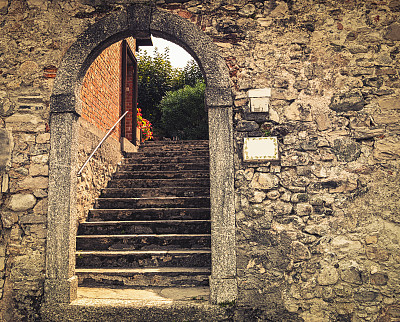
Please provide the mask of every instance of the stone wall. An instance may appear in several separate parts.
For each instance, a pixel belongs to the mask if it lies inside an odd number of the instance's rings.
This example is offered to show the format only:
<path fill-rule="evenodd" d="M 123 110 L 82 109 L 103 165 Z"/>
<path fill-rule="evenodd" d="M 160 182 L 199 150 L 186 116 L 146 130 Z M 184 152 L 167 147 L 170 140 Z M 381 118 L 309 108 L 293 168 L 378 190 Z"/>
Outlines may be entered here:
<path fill-rule="evenodd" d="M 239 291 L 235 309 L 235 320 L 310 321 L 395 321 L 400 315 L 399 288 L 400 265 L 399 170 L 400 147 L 399 134 L 400 83 L 399 76 L 400 46 L 400 1 L 263 1 L 180 1 L 176 3 L 160 0 L 157 5 L 195 23 L 214 40 L 227 64 L 234 91 L 237 270 Z M 0 113 L 0 164 L 1 186 L 0 287 L 2 319 L 7 321 L 36 320 L 42 298 L 45 266 L 46 207 L 49 145 L 49 104 L 54 74 L 66 50 L 86 28 L 108 13 L 132 1 L 0 1 Z M 243 137 L 278 136 L 280 161 L 253 163 L 244 162 L 242 156 Z M 247 92 L 250 88 L 273 88 L 269 113 L 250 113 Z M 113 171 L 107 166 L 106 173 Z"/>
<path fill-rule="evenodd" d="M 268 317 L 272 320 L 336 321 L 341 320 L 373 320 L 382 315 L 398 316 L 399 254 L 398 245 L 400 238 L 397 189 L 399 172 L 399 84 L 399 3 L 394 1 L 379 7 L 371 2 L 328 2 L 314 4 L 298 1 L 221 6 L 205 26 L 205 30 L 216 39 L 230 68 L 235 89 L 236 189 L 238 264 L 237 270 L 239 291 L 237 305 L 242 308 L 237 313 L 242 318 Z M 278 136 L 281 161 L 264 163 L 245 163 L 242 158 L 243 137 Z M 250 113 L 246 92 L 250 88 L 272 87 L 271 106 L 269 113 Z M 190 12 L 195 12 L 194 8 L 186 8 Z"/>
<path fill-rule="evenodd" d="M 78 198 L 77 202 L 78 212 L 77 216 L 78 222 L 82 222 L 86 220 L 89 210 L 92 209 L 96 199 L 100 194 L 102 188 L 105 188 L 112 175 L 116 170 L 117 165 L 122 159 L 122 155 L 120 149 L 120 142 L 110 135 L 97 151 L 84 169 L 78 179 L 78 183 L 77 194 Z M 80 118 L 79 139 L 79 147 L 78 156 L 80 161 L 79 165 L 82 166 L 104 136 L 104 132 L 99 129 L 82 118 Z"/>

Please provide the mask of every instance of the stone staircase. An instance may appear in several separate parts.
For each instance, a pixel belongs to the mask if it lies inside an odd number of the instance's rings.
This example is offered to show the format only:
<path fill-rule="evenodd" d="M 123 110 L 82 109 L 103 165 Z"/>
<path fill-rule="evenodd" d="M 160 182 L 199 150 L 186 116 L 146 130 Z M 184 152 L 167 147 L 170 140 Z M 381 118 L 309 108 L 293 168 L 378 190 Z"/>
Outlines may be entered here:
<path fill-rule="evenodd" d="M 79 225 L 76 242 L 76 271 L 80 286 L 92 286 L 167 287 L 190 287 L 207 286 L 211 264 L 210 237 L 209 159 L 208 141 L 163 141 L 161 142 L 147 142 L 139 148 L 139 152 L 128 154 L 96 202 L 94 209 L 90 210 L 88 221 Z"/>

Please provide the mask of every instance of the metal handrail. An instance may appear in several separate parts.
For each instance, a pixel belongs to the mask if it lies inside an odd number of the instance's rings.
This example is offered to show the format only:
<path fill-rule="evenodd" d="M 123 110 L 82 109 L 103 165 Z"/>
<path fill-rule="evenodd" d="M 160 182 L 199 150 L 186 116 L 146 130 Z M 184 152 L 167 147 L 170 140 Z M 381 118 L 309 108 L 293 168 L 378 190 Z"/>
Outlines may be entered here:
<path fill-rule="evenodd" d="M 108 137 L 117 125 L 129 112 L 130 111 L 126 111 L 116 122 L 109 130 L 91 154 L 83 165 L 80 169 L 77 174 L 77 176 L 80 176 L 84 168 L 90 160 L 101 145 Z"/>

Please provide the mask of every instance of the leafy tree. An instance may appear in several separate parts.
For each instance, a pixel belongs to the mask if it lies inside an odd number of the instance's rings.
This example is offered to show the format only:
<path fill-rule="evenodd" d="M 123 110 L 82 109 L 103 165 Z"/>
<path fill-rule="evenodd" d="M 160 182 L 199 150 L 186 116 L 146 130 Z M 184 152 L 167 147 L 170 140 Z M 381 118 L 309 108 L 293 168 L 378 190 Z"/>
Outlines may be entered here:
<path fill-rule="evenodd" d="M 182 88 L 186 85 L 194 86 L 198 80 L 203 80 L 200 69 L 194 60 L 189 61 L 187 65 L 182 69 L 172 67 L 169 56 L 169 50 L 167 47 L 164 53 L 160 53 L 156 48 L 153 53 L 153 57 L 148 54 L 147 51 L 139 51 L 138 56 L 138 88 L 139 94 L 138 99 L 138 103 L 144 117 L 152 123 L 155 131 L 155 135 L 163 135 L 161 128 L 161 111 L 158 106 L 161 100 L 168 91 L 173 91 Z"/>
<path fill-rule="evenodd" d="M 159 124 L 161 119 L 161 112 L 155 108 L 159 103 L 166 92 L 173 89 L 173 79 L 177 77 L 175 69 L 171 65 L 169 58 L 169 51 L 167 50 L 163 53 L 158 52 L 156 48 L 154 52 L 154 57 L 150 56 L 147 51 L 139 52 L 138 59 L 138 89 L 139 93 L 138 100 L 138 104 L 142 111 L 144 117 L 148 119 L 155 125 Z"/>
<path fill-rule="evenodd" d="M 205 86 L 204 82 L 198 81 L 194 87 L 186 85 L 182 88 L 175 91 L 168 91 L 159 104 L 162 115 L 161 120 L 161 125 L 166 137 L 177 137 L 180 139 L 194 140 L 193 139 L 208 139 L 208 120 L 207 113 L 204 106 L 204 94 Z"/>
<path fill-rule="evenodd" d="M 193 58 L 192 60 L 188 61 L 186 65 L 183 69 L 178 69 L 178 75 L 174 87 L 175 91 L 177 89 L 182 88 L 186 85 L 188 85 L 194 87 L 198 81 L 203 81 L 203 78 L 202 73 L 199 67 Z"/>

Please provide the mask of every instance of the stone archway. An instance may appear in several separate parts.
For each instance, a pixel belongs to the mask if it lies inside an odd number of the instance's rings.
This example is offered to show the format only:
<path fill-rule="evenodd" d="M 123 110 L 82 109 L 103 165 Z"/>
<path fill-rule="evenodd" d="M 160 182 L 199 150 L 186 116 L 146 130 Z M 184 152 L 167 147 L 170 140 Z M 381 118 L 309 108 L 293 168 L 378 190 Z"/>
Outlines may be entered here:
<path fill-rule="evenodd" d="M 210 38 L 191 23 L 170 13 L 162 11 L 150 6 L 137 4 L 113 13 L 94 24 L 82 34 L 78 38 L 65 55 L 59 69 L 51 98 L 51 143 L 49 185 L 48 232 L 47 241 L 45 295 L 47 303 L 68 303 L 76 298 L 77 286 L 77 278 L 75 274 L 76 205 L 77 169 L 78 121 L 81 110 L 79 95 L 81 83 L 87 69 L 101 51 L 113 43 L 130 35 L 138 39 L 148 38 L 150 34 L 172 41 L 183 47 L 195 58 L 203 72 L 206 82 L 205 104 L 208 109 L 209 123 L 210 164 L 212 239 L 212 271 L 210 281 L 211 301 L 217 303 L 235 300 L 237 295 L 236 272 L 234 189 L 232 105 L 232 96 L 227 68 Z"/>

